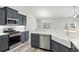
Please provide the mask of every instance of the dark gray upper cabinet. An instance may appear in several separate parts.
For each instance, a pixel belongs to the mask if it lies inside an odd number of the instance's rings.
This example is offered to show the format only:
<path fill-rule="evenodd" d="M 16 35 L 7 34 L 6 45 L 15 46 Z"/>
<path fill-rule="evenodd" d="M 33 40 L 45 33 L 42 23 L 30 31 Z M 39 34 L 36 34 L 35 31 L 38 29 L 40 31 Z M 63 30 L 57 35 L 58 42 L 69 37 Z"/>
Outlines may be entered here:
<path fill-rule="evenodd" d="M 1 8 L 0 9 L 0 25 L 4 25 L 5 23 L 5 10 Z"/>
<path fill-rule="evenodd" d="M 19 24 L 20 25 L 25 25 L 26 27 L 26 16 L 21 14 L 18 14 Z"/>
<path fill-rule="evenodd" d="M 9 49 L 9 39 L 8 35 L 2 35 L 4 36 L 0 36 L 0 51 L 5 51 L 5 50 Z"/>
<path fill-rule="evenodd" d="M 32 33 L 31 36 L 31 46 L 34 47 L 39 48 L 39 42 L 40 44 L 39 40 L 39 36 L 41 35 Z"/>
<path fill-rule="evenodd" d="M 25 32 L 21 32 L 21 41 L 22 43 L 28 41 L 29 37 L 29 31 L 23 31 Z"/>
<path fill-rule="evenodd" d="M 17 20 L 15 19 L 19 19 L 19 25 L 23 25 L 26 26 L 26 16 L 21 14 L 18 14 L 18 11 L 8 7 L 3 7 L 5 8 L 0 8 L 0 25 L 4 25 L 7 24 L 7 18 L 12 19 L 10 18 Z M 12 21 L 13 24 L 16 23 L 14 20 L 14 23 Z M 9 22 L 9 21 L 8 20 L 8 22 Z M 11 24 L 11 21 L 10 22 Z"/>
<path fill-rule="evenodd" d="M 18 18 L 17 16 L 18 12 L 18 11 L 8 7 L 3 7 L 5 8 L 0 8 L 0 25 L 6 25 L 7 23 L 7 18 L 19 19 Z"/>
<path fill-rule="evenodd" d="M 23 25 L 27 26 L 26 25 L 26 17 L 27 16 L 23 15 Z"/>
<path fill-rule="evenodd" d="M 23 22 L 22 19 L 23 21 L 22 16 L 21 14 L 18 14 L 19 24 L 19 25 L 23 25 Z"/>
<path fill-rule="evenodd" d="M 6 18 L 10 18 L 17 19 L 18 17 L 17 18 L 18 14 L 18 11 L 8 7 L 4 7 L 3 9 L 5 10 L 5 16 Z"/>

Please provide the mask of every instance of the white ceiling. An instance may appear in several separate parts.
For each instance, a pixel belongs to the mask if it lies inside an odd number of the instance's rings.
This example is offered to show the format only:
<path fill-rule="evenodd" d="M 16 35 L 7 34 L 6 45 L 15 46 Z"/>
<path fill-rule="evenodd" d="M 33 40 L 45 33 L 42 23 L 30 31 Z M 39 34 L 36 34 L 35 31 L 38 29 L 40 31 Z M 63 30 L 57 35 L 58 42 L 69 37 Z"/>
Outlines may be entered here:
<path fill-rule="evenodd" d="M 54 18 L 65 17 L 69 17 L 73 16 L 74 12 L 74 7 L 72 6 L 15 6 L 14 5 L 15 9 L 19 9 L 17 10 L 22 9 L 21 11 L 27 11 L 33 13 L 35 17 L 39 19 L 50 18 Z M 76 14 L 79 15 L 79 7 L 77 5 L 75 9 L 76 9 Z"/>
<path fill-rule="evenodd" d="M 25 8 L 27 8 L 38 18 L 53 18 L 66 17 L 72 17 L 74 13 L 74 7 L 72 6 L 46 6 L 48 7 L 44 6 L 40 6 L 32 7 L 34 6 L 30 7 L 32 6 L 28 7 Z M 79 14 L 79 7 L 78 6 L 76 7 L 75 8 L 76 11 L 75 11 L 78 16 Z"/>

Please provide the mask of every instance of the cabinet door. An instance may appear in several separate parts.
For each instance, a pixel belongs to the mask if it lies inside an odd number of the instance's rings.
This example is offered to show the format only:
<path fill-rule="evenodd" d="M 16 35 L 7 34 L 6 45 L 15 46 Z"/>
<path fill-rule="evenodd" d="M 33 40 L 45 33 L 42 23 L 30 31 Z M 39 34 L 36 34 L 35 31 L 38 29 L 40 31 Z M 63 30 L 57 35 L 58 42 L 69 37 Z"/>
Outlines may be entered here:
<path fill-rule="evenodd" d="M 5 25 L 5 10 L 0 8 L 0 25 Z"/>
<path fill-rule="evenodd" d="M 32 47 L 39 48 L 39 42 L 32 41 L 31 44 Z"/>
<path fill-rule="evenodd" d="M 26 25 L 26 17 L 27 16 L 23 15 L 23 25 L 27 26 Z"/>
<path fill-rule="evenodd" d="M 57 42 L 53 41 L 53 51 L 55 52 L 59 52 L 60 50 L 60 46 Z"/>
<path fill-rule="evenodd" d="M 60 45 L 60 52 L 69 52 L 70 50 L 70 49 L 62 45 Z"/>
<path fill-rule="evenodd" d="M 17 14 L 19 12 L 13 9 L 8 7 L 4 7 L 6 15 L 6 18 L 10 18 L 17 19 Z"/>
<path fill-rule="evenodd" d="M 12 12 L 12 18 L 17 19 L 18 19 L 18 11 L 17 11 L 13 9 Z"/>
<path fill-rule="evenodd" d="M 25 37 L 26 39 L 25 34 L 25 32 L 22 32 L 21 35 L 21 41 L 22 43 L 25 42 Z"/>
<path fill-rule="evenodd" d="M 29 31 L 24 31 L 26 32 L 22 32 L 21 35 L 21 41 L 22 43 L 27 41 L 29 37 Z"/>
<path fill-rule="evenodd" d="M 9 42 L 9 37 L 7 36 L 0 36 L 0 51 L 3 51 L 9 48 L 9 44 L 8 46 Z"/>
<path fill-rule="evenodd" d="M 39 34 L 31 34 L 31 41 L 39 41 Z"/>
<path fill-rule="evenodd" d="M 23 23 L 22 19 L 23 21 L 22 16 L 21 14 L 20 14 L 18 14 L 19 24 L 20 25 L 24 24 Z"/>
<path fill-rule="evenodd" d="M 26 26 L 26 16 L 21 14 L 18 14 L 19 24 L 19 25 L 23 25 Z"/>
<path fill-rule="evenodd" d="M 4 10 L 5 8 L 5 12 L 6 18 L 12 18 L 12 10 L 9 8 L 5 7 Z"/>
<path fill-rule="evenodd" d="M 39 42 L 40 44 L 39 39 L 39 34 L 31 34 L 31 46 L 34 47 L 39 48 Z"/>
<path fill-rule="evenodd" d="M 51 40 L 51 44 L 50 42 L 51 46 L 50 44 L 50 50 L 54 52 L 69 52 L 70 50 L 70 48 L 68 48 L 59 43 L 55 41 Z"/>
<path fill-rule="evenodd" d="M 72 42 L 71 44 L 71 52 L 79 52 L 79 51 Z"/>
<path fill-rule="evenodd" d="M 26 41 L 28 41 L 29 37 L 29 31 L 26 31 L 25 33 L 26 37 Z"/>
<path fill-rule="evenodd" d="M 52 40 L 51 41 L 50 46 L 50 50 L 54 52 L 59 52 L 60 51 L 60 47 L 58 43 Z"/>

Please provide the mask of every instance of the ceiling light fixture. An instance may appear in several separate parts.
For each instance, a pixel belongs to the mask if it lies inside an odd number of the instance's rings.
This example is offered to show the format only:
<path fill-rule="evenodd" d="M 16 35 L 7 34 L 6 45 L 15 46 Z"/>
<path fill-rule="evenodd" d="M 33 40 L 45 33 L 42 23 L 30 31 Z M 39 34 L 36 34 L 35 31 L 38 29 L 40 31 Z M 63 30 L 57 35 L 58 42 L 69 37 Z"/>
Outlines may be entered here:
<path fill-rule="evenodd" d="M 76 6 L 74 6 L 74 12 L 73 17 L 76 18 L 77 17 L 76 10 Z"/>
<path fill-rule="evenodd" d="M 46 20 L 42 20 L 42 22 L 46 22 Z"/>

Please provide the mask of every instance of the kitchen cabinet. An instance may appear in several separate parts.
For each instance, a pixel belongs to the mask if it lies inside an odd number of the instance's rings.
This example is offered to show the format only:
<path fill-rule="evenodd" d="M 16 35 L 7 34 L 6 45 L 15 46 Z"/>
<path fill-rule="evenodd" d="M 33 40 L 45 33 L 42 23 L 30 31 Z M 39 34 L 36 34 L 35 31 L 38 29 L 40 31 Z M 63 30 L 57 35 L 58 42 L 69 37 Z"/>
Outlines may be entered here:
<path fill-rule="evenodd" d="M 23 25 L 27 26 L 26 25 L 26 17 L 27 16 L 23 15 Z"/>
<path fill-rule="evenodd" d="M 7 7 L 2 8 L 5 10 L 5 16 L 6 18 L 10 18 L 17 19 L 18 13 L 18 11 L 14 9 Z"/>
<path fill-rule="evenodd" d="M 19 24 L 19 25 L 23 25 L 22 16 L 21 14 L 18 14 Z"/>
<path fill-rule="evenodd" d="M 28 41 L 29 37 L 29 31 L 24 32 L 26 33 L 26 41 Z"/>
<path fill-rule="evenodd" d="M 3 7 L 5 8 L 0 8 L 0 18 L 1 22 L 0 20 L 0 25 L 5 25 L 9 23 L 14 24 L 18 24 L 18 21 L 19 23 L 19 25 L 23 25 L 26 26 L 26 16 L 21 14 L 18 14 L 18 11 L 14 9 L 7 7 Z M 18 20 L 19 18 L 19 21 Z M 26 27 L 25 28 L 26 30 Z"/>
<path fill-rule="evenodd" d="M 34 47 L 39 48 L 39 42 L 40 44 L 39 40 L 39 36 L 41 35 L 32 33 L 31 36 L 31 46 Z"/>
<path fill-rule="evenodd" d="M 22 43 L 28 41 L 29 37 L 29 31 L 23 31 L 25 32 L 21 32 L 21 41 Z"/>
<path fill-rule="evenodd" d="M 59 52 L 60 50 L 60 48 L 58 47 L 60 47 L 58 43 L 52 40 L 50 42 L 50 50 L 54 52 Z"/>
<path fill-rule="evenodd" d="M 9 39 L 8 35 L 2 35 L 4 36 L 0 36 L 0 51 L 5 51 L 5 50 L 9 49 Z"/>
<path fill-rule="evenodd" d="M 1 8 L 0 9 L 0 25 L 4 25 L 5 23 L 5 10 Z"/>
<path fill-rule="evenodd" d="M 0 25 L 6 25 L 9 21 L 7 20 L 11 20 L 11 22 L 13 18 L 14 19 L 17 21 L 16 19 L 18 19 L 17 15 L 18 13 L 18 11 L 8 7 L 3 7 L 5 8 L 0 8 Z"/>
<path fill-rule="evenodd" d="M 21 14 L 18 14 L 19 24 L 19 25 L 23 25 L 26 26 L 26 16 Z"/>
<path fill-rule="evenodd" d="M 70 48 L 68 48 L 65 46 L 60 44 L 60 52 L 70 52 Z"/>
<path fill-rule="evenodd" d="M 53 40 L 51 40 L 50 45 L 50 50 L 54 52 L 69 52 L 70 50 L 70 48 L 66 47 L 63 45 Z"/>
<path fill-rule="evenodd" d="M 73 43 L 71 43 L 71 52 L 79 52 L 79 51 Z"/>

